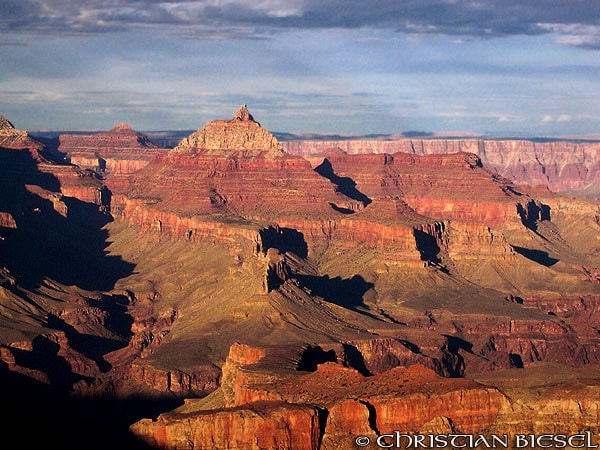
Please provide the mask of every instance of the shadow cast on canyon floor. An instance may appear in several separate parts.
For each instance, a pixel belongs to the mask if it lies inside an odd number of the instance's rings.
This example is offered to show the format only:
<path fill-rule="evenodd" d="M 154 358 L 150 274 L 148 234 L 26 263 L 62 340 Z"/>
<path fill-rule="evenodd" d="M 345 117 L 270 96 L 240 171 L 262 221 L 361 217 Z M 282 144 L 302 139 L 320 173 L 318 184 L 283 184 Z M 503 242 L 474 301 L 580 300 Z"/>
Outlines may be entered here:
<path fill-rule="evenodd" d="M 80 332 L 60 318 L 52 314 L 48 314 L 48 327 L 56 330 L 60 330 L 64 332 L 69 341 L 69 345 L 75 350 L 94 361 L 102 372 L 108 372 L 113 366 L 105 360 L 104 356 L 112 352 L 127 346 L 132 334 L 131 327 L 133 323 L 133 319 L 127 311 L 127 304 L 119 301 L 118 299 L 111 298 L 98 303 L 98 309 L 107 313 L 105 327 L 112 332 L 112 337 L 107 337 L 97 336 Z M 40 359 L 41 361 L 48 362 L 52 360 L 52 353 Z M 70 370 L 67 370 L 62 378 L 70 375 Z M 47 368 L 40 368 L 42 370 L 46 372 Z"/>
<path fill-rule="evenodd" d="M 303 350 L 297 363 L 296 370 L 302 371 L 313 372 L 317 370 L 319 365 L 327 362 L 342 363 L 344 366 L 353 368 L 364 376 L 371 376 L 372 374 L 367 367 L 363 356 L 355 346 L 347 343 L 342 344 L 343 351 L 341 355 L 336 354 L 335 350 L 331 349 L 326 351 L 319 345 L 307 345 Z"/>
<path fill-rule="evenodd" d="M 306 258 L 308 255 L 308 245 L 304 237 L 304 234 L 292 228 L 280 227 L 274 227 L 270 226 L 260 230 L 259 233 L 261 239 L 263 255 L 270 248 L 276 248 L 282 253 L 291 252 L 302 258 Z"/>
<path fill-rule="evenodd" d="M 544 251 L 526 248 L 512 245 L 512 247 L 515 251 L 523 256 L 528 259 L 542 265 L 546 267 L 550 267 L 554 265 L 561 260 L 554 258 L 550 257 L 548 253 Z"/>
<path fill-rule="evenodd" d="M 0 148 L 0 211 L 11 214 L 17 227 L 2 229 L 2 240 L 0 244 L 0 267 L 6 267 L 22 287 L 33 289 L 40 286 L 45 278 L 53 279 L 59 283 L 88 290 L 109 290 L 113 288 L 117 280 L 131 274 L 135 266 L 116 256 L 109 256 L 106 251 L 108 234 L 102 227 L 112 220 L 111 216 L 100 211 L 98 206 L 69 197 L 60 197 L 60 182 L 51 174 L 39 171 L 36 162 L 27 151 L 12 150 Z M 51 196 L 62 201 L 67 209 L 66 216 L 56 210 L 52 200 L 46 196 Z M 45 191 L 38 195 L 39 188 Z"/>
<path fill-rule="evenodd" d="M 435 237 L 421 230 L 415 229 L 414 228 L 413 233 L 415 240 L 416 245 L 421 255 L 421 260 L 429 262 L 433 264 L 437 264 L 441 263 L 440 254 L 441 249 L 437 243 Z"/>
<path fill-rule="evenodd" d="M 59 448 L 63 450 L 96 450 L 117 449 L 140 450 L 156 450 L 156 448 L 141 441 L 129 432 L 129 426 L 142 418 L 154 418 L 160 414 L 180 406 L 184 402 L 173 399 L 155 399 L 138 397 L 123 399 L 91 398 L 78 398 L 16 373 L 9 371 L 0 363 L 0 394 L 5 414 L 3 426 L 3 436 L 15 448 L 30 450 L 45 448 Z"/>
<path fill-rule="evenodd" d="M 317 173 L 331 181 L 337 187 L 337 191 L 354 200 L 361 202 L 365 206 L 369 205 L 372 201 L 368 196 L 361 192 L 356 187 L 356 182 L 349 177 L 339 177 L 334 171 L 331 162 L 325 158 L 321 164 L 314 169 Z"/>
<path fill-rule="evenodd" d="M 366 281 L 361 275 L 355 275 L 347 280 L 340 277 L 331 278 L 327 275 L 321 276 L 295 274 L 294 276 L 301 285 L 309 289 L 313 295 L 321 297 L 327 301 L 342 307 L 364 314 L 371 315 L 358 308 L 369 308 L 364 302 L 363 297 L 368 290 L 373 288 L 374 284 Z"/>

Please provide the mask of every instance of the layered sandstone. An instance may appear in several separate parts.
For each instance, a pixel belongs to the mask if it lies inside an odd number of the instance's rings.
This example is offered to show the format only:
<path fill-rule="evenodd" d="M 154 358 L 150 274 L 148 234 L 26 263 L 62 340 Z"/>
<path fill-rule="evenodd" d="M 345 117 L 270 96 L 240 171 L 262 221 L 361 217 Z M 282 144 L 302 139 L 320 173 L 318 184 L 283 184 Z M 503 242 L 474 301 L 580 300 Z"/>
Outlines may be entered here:
<path fill-rule="evenodd" d="M 425 157 L 412 155 L 335 155 L 323 159 L 313 171 L 306 160 L 281 153 L 268 135 L 259 139 L 245 131 L 247 127 L 260 128 L 243 107 L 232 120 L 212 122 L 166 155 L 158 157 L 147 167 L 132 177 L 115 177 L 107 182 L 113 194 L 113 211 L 122 217 L 131 218 L 145 227 L 154 226 L 179 236 L 203 236 L 202 228 L 214 227 L 201 224 L 203 216 L 210 223 L 215 221 L 211 218 L 223 215 L 257 223 L 277 222 L 280 226 L 298 230 L 308 240 L 334 239 L 340 245 L 354 245 L 358 242 L 368 245 L 401 249 L 396 258 L 415 262 L 431 259 L 420 240 L 432 240 L 439 249 L 446 249 L 448 230 L 466 228 L 459 224 L 450 229 L 445 221 L 452 220 L 485 223 L 478 235 L 489 234 L 484 245 L 503 258 L 510 258 L 512 251 L 501 235 L 495 240 L 488 226 L 498 224 L 514 228 L 522 227 L 517 205 L 525 198 L 506 181 L 495 177 L 481 167 L 478 159 L 471 154 L 439 155 Z M 228 234 L 238 234 L 241 227 L 235 226 Z M 475 201 L 470 194 L 476 189 L 480 193 Z M 461 237 L 451 240 L 459 246 Z M 145 180 L 152 179 L 151 188 Z"/>
<path fill-rule="evenodd" d="M 50 155 L 44 144 L 30 137 L 26 131 L 16 129 L 9 121 L 0 116 L 0 159 L 3 163 L 7 171 L 15 173 L 27 178 L 27 184 L 42 186 L 45 190 L 53 192 L 53 196 L 57 198 L 64 196 L 76 198 L 85 202 L 95 203 L 101 205 L 98 191 L 102 189 L 102 184 L 93 173 L 76 166 L 55 161 Z M 62 210 L 61 214 L 66 214 L 66 205 L 58 208 Z"/>
<path fill-rule="evenodd" d="M 106 182 L 113 193 L 112 211 L 124 218 L 130 218 L 145 227 L 155 226 L 163 231 L 193 238 L 206 235 L 204 228 L 232 236 L 248 233 L 247 228 L 256 229 L 256 225 L 276 222 L 282 228 L 297 230 L 308 242 L 335 238 L 337 242 L 349 245 L 359 242 L 372 246 L 382 245 L 397 246 L 410 264 L 422 260 L 415 243 L 415 229 L 428 231 L 435 228 L 434 221 L 416 214 L 398 198 L 378 202 L 367 217 L 359 215 L 371 201 L 356 198 L 314 170 L 305 159 L 286 154 L 272 135 L 253 120 L 246 108 L 242 106 L 232 119 L 211 122 L 167 154 L 160 156 L 141 171 L 130 177 L 114 177 Z M 218 227 L 213 226 L 216 217 L 219 223 Z M 229 218 L 223 221 L 217 217 Z"/>
<path fill-rule="evenodd" d="M 209 122 L 204 127 L 183 140 L 173 149 L 173 153 L 203 153 L 209 155 L 222 155 L 224 151 L 230 152 L 234 151 L 245 157 L 251 157 L 261 155 L 267 158 L 276 158 L 285 155 L 282 147 L 276 138 L 267 130 L 260 126 L 249 112 L 246 105 L 242 105 L 230 120 L 217 120 Z"/>
<path fill-rule="evenodd" d="M 402 154 L 350 155 L 336 151 L 310 162 L 294 156 L 265 157 L 264 142 L 256 145 L 257 154 L 246 155 L 238 148 L 226 148 L 245 138 L 243 122 L 254 122 L 243 113 L 228 121 L 235 138 L 215 138 L 219 145 L 179 149 L 158 157 L 136 175 L 110 178 L 107 183 L 113 193 L 112 210 L 116 217 L 138 224 L 143 230 L 197 243 L 209 238 L 228 246 L 239 261 L 265 257 L 261 270 L 259 293 L 269 298 L 246 300 L 241 310 L 233 313 L 234 320 L 257 320 L 251 311 L 263 310 L 270 328 L 283 321 L 317 330 L 316 323 L 331 324 L 326 315 L 340 312 L 311 301 L 309 296 L 394 324 L 461 335 L 456 340 L 405 333 L 401 345 L 398 335 L 382 344 L 382 352 L 375 351 L 370 337 L 358 342 L 348 341 L 361 353 L 368 371 L 377 372 L 399 365 L 421 363 L 447 376 L 530 364 L 540 360 L 556 361 L 566 348 L 574 355 L 569 364 L 576 364 L 582 354 L 592 355 L 585 364 L 597 362 L 594 339 L 573 345 L 576 335 L 573 331 L 551 333 L 557 320 L 551 319 L 545 330 L 534 331 L 528 326 L 543 317 L 539 312 L 525 311 L 504 299 L 548 284 L 543 294 L 547 299 L 566 286 L 552 281 L 556 273 L 535 260 L 537 253 L 527 251 L 520 240 L 537 240 L 540 233 L 557 229 L 553 223 L 557 199 L 549 192 L 540 200 L 486 169 L 475 155 L 468 153 L 423 156 Z M 589 290 L 581 270 L 571 263 L 564 268 L 578 278 L 564 278 L 576 293 Z M 311 263 L 296 260 L 318 256 L 323 250 L 323 272 L 307 268 Z M 507 334 L 499 332 L 516 314 L 516 321 Z M 327 268 L 339 266 L 338 278 L 328 274 Z M 318 319 L 311 324 L 306 312 L 312 310 Z M 369 325 L 365 330 L 383 333 L 378 325 Z M 552 335 L 553 343 L 544 343 L 543 334 Z M 363 256 L 368 251 L 376 251 L 380 258 Z M 304 313 L 289 312 L 303 303 Z M 332 289 L 348 290 L 345 296 L 335 294 Z M 582 208 L 581 215 L 592 214 L 593 210 Z M 355 287 L 360 294 L 351 294 L 350 287 Z M 490 320 L 479 326 L 485 314 Z M 534 282 L 527 273 L 537 274 Z"/>
<path fill-rule="evenodd" d="M 186 413 L 179 414 L 175 411 L 160 416 L 157 422 L 144 420 L 133 425 L 130 430 L 155 448 L 172 449 L 182 449 L 189 448 L 206 449 L 225 448 L 234 450 L 245 450 L 267 448 L 307 450 L 314 450 L 318 448 L 320 412 L 316 408 L 306 405 L 291 405 L 285 402 L 257 402 L 247 406 L 206 413 L 199 416 Z"/>
<path fill-rule="evenodd" d="M 13 124 L 4 117 L 0 115 L 0 148 L 14 150 L 27 150 L 34 160 L 42 164 L 47 164 L 51 162 L 47 156 L 45 150 L 45 146 L 40 142 L 30 136 L 27 131 L 15 128 Z"/>
<path fill-rule="evenodd" d="M 268 350 L 235 344 L 223 369 L 224 380 L 235 378 L 234 390 L 225 389 L 204 400 L 190 401 L 178 410 L 159 416 L 156 420 L 144 419 L 130 427 L 132 432 L 160 448 L 185 448 L 185 438 L 201 448 L 208 443 L 215 447 L 247 449 L 257 448 L 266 441 L 263 430 L 269 430 L 271 436 L 280 436 L 270 430 L 274 427 L 289 429 L 281 424 L 282 418 L 279 406 L 285 402 L 287 410 L 305 414 L 308 403 L 324 419 L 318 422 L 303 420 L 294 423 L 296 433 L 305 433 L 303 443 L 279 441 L 282 448 L 337 449 L 351 448 L 357 436 L 368 436 L 373 443 L 378 435 L 393 434 L 396 429 L 404 434 L 423 433 L 448 434 L 463 433 L 490 437 L 490 433 L 512 437 L 517 433 L 580 433 L 591 429 L 593 433 L 598 431 L 598 378 L 585 380 L 574 392 L 567 394 L 560 387 L 570 389 L 573 379 L 582 380 L 588 373 L 559 375 L 561 369 L 556 365 L 554 379 L 546 382 L 536 377 L 540 385 L 536 388 L 517 383 L 520 378 L 527 379 L 527 372 L 506 372 L 507 376 L 482 377 L 479 381 L 443 378 L 419 364 L 408 368 L 397 367 L 373 376 L 364 376 L 353 370 L 332 362 L 320 363 L 314 372 L 282 372 L 279 378 L 271 378 L 273 370 L 266 361 Z M 248 413 L 257 409 L 261 411 L 261 423 L 257 426 L 248 425 Z M 227 417 L 227 425 L 220 433 L 213 425 Z M 531 369 L 531 376 L 539 377 L 541 368 Z M 534 385 L 536 381 L 528 380 L 526 385 Z M 239 441 L 231 441 L 231 436 L 239 437 Z M 242 373 L 255 374 L 249 378 Z M 268 377 L 260 378 L 260 371 Z"/>
<path fill-rule="evenodd" d="M 281 143 L 288 152 L 307 157 L 325 152 L 332 148 L 338 148 L 349 154 L 370 153 L 385 153 L 392 154 L 397 152 L 422 155 L 431 154 L 447 154 L 465 152 L 476 154 L 485 166 L 516 183 L 532 186 L 539 185 L 547 185 L 553 192 L 578 192 L 597 199 L 600 194 L 598 190 L 600 169 L 599 160 L 600 144 L 593 142 L 571 142 L 565 141 L 537 142 L 524 140 L 464 139 L 405 139 L 373 140 L 369 139 L 333 141 L 288 141 Z"/>
<path fill-rule="evenodd" d="M 130 125 L 121 122 L 116 124 L 111 130 L 93 134 L 64 134 L 59 136 L 58 151 L 66 156 L 70 162 L 83 169 L 89 169 L 109 175 L 126 173 L 132 173 L 144 167 L 157 154 L 166 150 L 158 148 L 145 134 L 135 131 Z"/>
<path fill-rule="evenodd" d="M 317 171 L 325 166 L 331 177 L 343 186 L 344 180 L 352 180 L 356 184 L 351 187 L 368 201 L 361 205 L 361 212 L 339 222 L 350 228 L 366 216 L 371 221 L 381 221 L 391 225 L 378 225 L 377 229 L 382 229 L 382 236 L 378 237 L 380 246 L 388 239 L 398 245 L 403 239 L 394 236 L 401 230 L 400 222 L 422 222 L 409 228 L 403 246 L 415 241 L 422 260 L 437 261 L 446 253 L 454 260 L 488 258 L 508 261 L 515 255 L 504 234 L 504 230 L 517 230 L 524 227 L 519 212 L 520 205 L 531 198 L 519 192 L 506 180 L 494 176 L 484 169 L 476 156 L 468 153 L 421 156 L 400 153 L 392 154 L 363 154 L 351 155 L 337 153 L 317 161 Z M 365 236 L 366 241 L 377 238 L 375 228 L 368 226 L 370 238 Z M 471 194 L 475 191 L 479 194 L 475 197 Z M 426 217 L 435 222 L 427 222 Z"/>

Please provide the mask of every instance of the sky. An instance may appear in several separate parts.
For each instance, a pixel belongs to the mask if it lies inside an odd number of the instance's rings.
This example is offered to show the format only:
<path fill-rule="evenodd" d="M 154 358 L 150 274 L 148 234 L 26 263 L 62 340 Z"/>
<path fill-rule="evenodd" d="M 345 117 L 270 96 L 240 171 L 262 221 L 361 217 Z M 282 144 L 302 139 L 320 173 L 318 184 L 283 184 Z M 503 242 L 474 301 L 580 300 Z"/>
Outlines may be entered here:
<path fill-rule="evenodd" d="M 240 105 L 246 104 L 256 120 L 272 132 L 349 134 L 392 134 L 412 132 L 501 136 L 600 136 L 600 0 L 191 0 L 0 0 L 0 114 L 21 130 L 107 130 L 122 121 L 141 131 L 201 129 L 209 120 L 231 118 Z"/>

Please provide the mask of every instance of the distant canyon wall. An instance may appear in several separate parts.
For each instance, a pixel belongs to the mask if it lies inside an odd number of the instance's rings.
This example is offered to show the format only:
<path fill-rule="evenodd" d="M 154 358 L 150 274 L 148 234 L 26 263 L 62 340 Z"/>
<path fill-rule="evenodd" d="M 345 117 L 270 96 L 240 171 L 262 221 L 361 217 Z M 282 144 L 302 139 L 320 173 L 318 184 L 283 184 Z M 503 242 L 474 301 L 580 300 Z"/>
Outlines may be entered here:
<path fill-rule="evenodd" d="M 370 153 L 386 153 L 391 154 L 399 152 L 421 155 L 432 154 L 445 154 L 461 152 L 469 152 L 478 155 L 484 166 L 517 184 L 533 186 L 538 185 L 545 185 L 555 193 L 572 193 L 596 199 L 600 199 L 600 143 L 590 142 L 577 143 L 564 141 L 544 142 L 536 142 L 528 140 L 439 139 L 405 139 L 394 140 L 376 140 L 360 139 L 332 141 L 300 140 L 282 142 L 283 147 L 291 154 L 309 157 L 327 153 L 336 148 L 349 154 Z"/>

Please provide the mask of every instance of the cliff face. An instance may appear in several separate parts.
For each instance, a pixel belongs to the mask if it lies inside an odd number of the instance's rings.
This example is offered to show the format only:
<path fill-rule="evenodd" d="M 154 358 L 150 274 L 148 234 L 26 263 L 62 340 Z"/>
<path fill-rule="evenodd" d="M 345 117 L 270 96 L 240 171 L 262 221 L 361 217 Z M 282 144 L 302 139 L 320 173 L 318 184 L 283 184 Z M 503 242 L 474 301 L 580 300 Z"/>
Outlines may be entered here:
<path fill-rule="evenodd" d="M 418 215 L 398 198 L 381 201 L 381 205 L 373 208 L 375 214 L 368 217 L 351 216 L 356 212 L 360 212 L 370 203 L 370 199 L 357 197 L 314 170 L 306 160 L 283 152 L 273 136 L 252 119 L 242 107 L 231 120 L 212 122 L 167 154 L 157 157 L 152 163 L 131 177 L 119 176 L 108 179 L 107 185 L 113 194 L 111 209 L 115 215 L 133 220 L 144 227 L 158 227 L 165 232 L 194 239 L 206 235 L 206 230 L 220 228 L 219 234 L 239 235 L 247 233 L 261 224 L 277 223 L 280 227 L 294 230 L 305 240 L 316 244 L 333 238 L 341 244 L 351 245 L 359 241 L 371 246 L 386 245 L 398 245 L 413 263 L 421 260 L 415 245 L 414 227 L 427 231 L 434 220 Z M 237 218 L 233 220 L 217 220 L 219 226 L 214 226 L 215 216 Z"/>
<path fill-rule="evenodd" d="M 565 288 L 581 294 L 595 292 L 575 253 L 594 266 L 595 250 L 583 256 L 577 239 L 568 238 L 570 251 L 556 240 L 567 220 L 575 220 L 581 227 L 575 235 L 593 235 L 595 205 L 575 206 L 543 190 L 532 193 L 493 172 L 474 153 L 418 154 L 348 154 L 337 151 L 303 160 L 284 154 L 275 157 L 262 151 L 269 138 L 254 148 L 245 143 L 243 119 L 235 119 L 204 128 L 197 136 L 128 179 L 116 177 L 109 184 L 115 194 L 115 212 L 145 227 L 154 222 L 161 233 L 227 241 L 242 255 L 244 246 L 235 246 L 232 241 L 256 243 L 256 254 L 266 257 L 266 282 L 262 284 L 264 300 L 248 299 L 235 315 L 240 330 L 252 323 L 262 329 L 253 318 L 258 310 L 267 324 L 268 348 L 234 343 L 224 364 L 218 389 L 194 410 L 191 402 L 182 410 L 136 423 L 131 430 L 148 441 L 168 447 L 179 431 L 197 446 L 206 441 L 234 448 L 253 448 L 265 439 L 260 431 L 281 423 L 280 402 L 301 411 L 307 403 L 326 413 L 316 429 L 310 421 L 303 433 L 320 435 L 317 448 L 348 448 L 357 432 L 372 437 L 390 430 L 484 433 L 492 429 L 510 433 L 520 430 L 541 431 L 543 420 L 519 407 L 530 392 L 516 399 L 489 385 L 451 377 L 502 370 L 522 370 L 523 377 L 541 361 L 580 367 L 600 362 L 590 309 L 567 316 L 559 307 L 559 291 Z M 291 344 L 287 323 L 305 331 L 330 330 L 328 337 L 312 334 L 318 345 L 300 351 L 285 347 Z M 229 434 L 216 431 L 211 424 L 223 415 L 229 419 L 238 412 L 239 420 L 228 422 L 228 429 L 248 437 L 245 443 L 229 441 Z M 246 411 L 261 407 L 264 423 L 248 426 Z M 208 225 L 218 217 L 237 217 L 213 227 Z M 525 426 L 512 426 L 517 408 Z M 158 188 L 141 192 L 151 178 Z M 166 343 L 152 354 L 158 358 L 170 344 Z M 225 125 L 236 135 L 224 139 Z M 185 410 L 186 430 L 179 428 Z M 557 276 L 568 283 L 557 288 Z M 191 429 L 202 430 L 197 439 Z M 331 314 L 342 322 L 330 322 Z M 568 413 L 560 413 L 566 425 Z"/>
<path fill-rule="evenodd" d="M 288 372 L 273 380 L 271 375 L 274 369 L 266 361 L 269 351 L 235 344 L 223 369 L 224 380 L 237 379 L 230 390 L 225 385 L 211 396 L 216 399 L 188 402 L 178 410 L 159 416 L 156 420 L 144 419 L 131 426 L 131 431 L 159 448 L 184 448 L 185 440 L 199 446 L 210 442 L 217 448 L 258 448 L 266 443 L 265 430 L 284 448 L 335 449 L 351 448 L 357 436 L 366 436 L 374 442 L 378 435 L 393 434 L 395 429 L 404 434 L 459 434 L 463 433 L 490 437 L 490 433 L 512 436 L 517 433 L 580 433 L 587 429 L 597 433 L 600 384 L 589 379 L 572 392 L 573 381 L 582 380 L 587 373 L 569 375 L 571 380 L 545 382 L 539 378 L 528 380 L 528 384 L 540 383 L 537 388 L 529 390 L 518 384 L 519 372 L 511 371 L 509 376 L 484 378 L 478 381 L 444 378 L 420 365 L 394 368 L 373 376 L 364 376 L 353 370 L 331 362 L 319 364 L 314 372 Z M 293 427 L 296 434 L 304 436 L 301 443 L 288 441 L 291 418 L 282 414 L 280 405 L 284 405 L 288 414 L 294 413 Z M 257 409 L 261 410 L 260 423 L 250 424 L 247 416 Z M 224 418 L 228 421 L 220 431 L 214 424 Z M 534 372 L 538 377 L 542 367 Z M 306 402 L 315 406 L 307 409 Z M 240 441 L 231 441 L 234 435 Z"/>
<path fill-rule="evenodd" d="M 191 417 L 186 413 L 180 415 L 176 411 L 165 415 L 161 415 L 157 422 L 144 420 L 133 425 L 131 431 L 156 448 L 182 449 L 187 448 L 207 448 L 247 449 L 276 448 L 306 450 L 314 450 L 318 448 L 320 412 L 314 407 L 303 405 L 291 405 L 285 402 L 257 402 L 244 407 L 207 413 L 200 417 L 195 415 Z"/>
<path fill-rule="evenodd" d="M 541 142 L 523 140 L 439 139 L 399 139 L 390 141 L 374 140 L 316 141 L 289 141 L 281 143 L 289 153 L 309 157 L 327 152 L 332 148 L 338 148 L 349 154 L 374 153 L 384 153 L 393 154 L 398 152 L 417 155 L 438 154 L 447 154 L 465 152 L 476 154 L 481 160 L 483 165 L 515 183 L 532 186 L 539 185 L 547 186 L 554 192 L 575 192 L 598 199 L 600 195 L 598 188 L 600 143 Z"/>
<path fill-rule="evenodd" d="M 4 202 L 7 209 L 18 209 L 17 204 L 21 203 L 21 208 L 27 207 L 23 204 L 24 198 L 18 195 L 17 191 L 23 188 L 33 190 L 27 186 L 34 186 L 35 193 L 51 201 L 57 212 L 66 217 L 68 209 L 63 197 L 70 197 L 77 198 L 83 201 L 94 203 L 97 192 L 103 184 L 92 175 L 75 166 L 56 162 L 47 150 L 45 145 L 29 136 L 26 131 L 17 129 L 6 119 L 0 116 L 0 162 L 3 166 L 5 185 L 7 187 L 0 201 L 1 206 Z"/>

